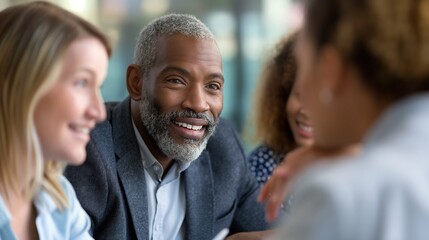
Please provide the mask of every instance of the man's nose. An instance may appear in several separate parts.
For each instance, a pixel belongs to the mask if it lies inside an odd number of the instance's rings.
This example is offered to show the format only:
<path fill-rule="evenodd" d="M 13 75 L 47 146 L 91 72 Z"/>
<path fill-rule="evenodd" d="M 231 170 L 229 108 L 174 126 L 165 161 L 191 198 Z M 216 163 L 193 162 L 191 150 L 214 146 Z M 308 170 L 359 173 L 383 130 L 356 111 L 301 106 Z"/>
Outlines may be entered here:
<path fill-rule="evenodd" d="M 185 94 L 185 98 L 182 104 L 183 108 L 191 110 L 198 113 L 208 111 L 210 107 L 207 101 L 207 94 L 204 88 L 204 86 L 194 85 Z"/>

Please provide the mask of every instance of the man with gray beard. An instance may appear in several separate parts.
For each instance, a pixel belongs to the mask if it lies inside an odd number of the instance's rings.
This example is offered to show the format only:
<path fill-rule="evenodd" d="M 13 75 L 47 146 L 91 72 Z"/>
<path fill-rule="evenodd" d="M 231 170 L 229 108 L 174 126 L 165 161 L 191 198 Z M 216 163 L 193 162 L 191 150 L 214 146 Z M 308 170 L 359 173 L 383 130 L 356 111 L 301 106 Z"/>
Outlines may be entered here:
<path fill-rule="evenodd" d="M 173 158 L 178 161 L 185 162 L 191 162 L 196 159 L 206 147 L 209 137 L 213 134 L 218 121 L 214 119 L 214 116 L 209 112 L 204 112 L 198 113 L 191 110 L 181 110 L 162 113 L 154 104 L 149 102 L 147 90 L 142 90 L 146 93 L 142 97 L 140 104 L 140 109 L 141 121 L 144 127 L 144 128 L 155 141 L 164 154 Z M 205 132 L 203 138 L 199 139 L 188 138 L 184 137 L 183 139 L 184 143 L 176 143 L 173 138 L 170 138 L 168 128 L 169 124 L 180 118 L 189 118 L 202 119 L 206 121 Z M 182 123 L 180 126 L 190 128 Z"/>
<path fill-rule="evenodd" d="M 236 132 L 220 115 L 223 105 L 223 93 L 224 81 L 220 52 L 211 32 L 202 22 L 190 15 L 170 14 L 157 19 L 144 28 L 140 34 L 135 51 L 134 63 L 129 65 L 126 74 L 129 97 L 120 103 L 107 106 L 107 120 L 97 126 L 91 134 L 91 140 L 87 148 L 88 156 L 84 166 L 66 168 L 66 175 L 74 187 L 81 203 L 92 219 L 92 233 L 95 239 L 211 239 L 224 228 L 229 229 L 230 235 L 227 239 L 259 239 L 270 226 L 264 219 L 264 207 L 256 201 L 259 190 L 258 185 L 247 167 L 243 150 Z"/>

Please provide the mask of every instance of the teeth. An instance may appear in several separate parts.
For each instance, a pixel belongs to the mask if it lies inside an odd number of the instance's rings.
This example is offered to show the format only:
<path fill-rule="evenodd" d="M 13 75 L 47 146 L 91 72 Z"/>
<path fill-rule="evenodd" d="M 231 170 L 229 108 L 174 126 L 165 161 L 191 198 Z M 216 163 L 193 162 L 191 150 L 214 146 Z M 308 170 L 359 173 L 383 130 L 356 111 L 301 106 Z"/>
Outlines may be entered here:
<path fill-rule="evenodd" d="M 176 122 L 174 123 L 180 126 L 188 129 L 198 131 L 196 130 L 201 130 L 203 126 L 197 126 L 181 122 Z"/>
<path fill-rule="evenodd" d="M 74 127 L 75 130 L 82 133 L 88 134 L 90 131 L 90 129 L 85 127 Z"/>
<path fill-rule="evenodd" d="M 299 127 L 305 131 L 310 132 L 314 131 L 312 130 L 314 129 L 310 126 L 305 125 L 299 122 L 298 125 Z"/>

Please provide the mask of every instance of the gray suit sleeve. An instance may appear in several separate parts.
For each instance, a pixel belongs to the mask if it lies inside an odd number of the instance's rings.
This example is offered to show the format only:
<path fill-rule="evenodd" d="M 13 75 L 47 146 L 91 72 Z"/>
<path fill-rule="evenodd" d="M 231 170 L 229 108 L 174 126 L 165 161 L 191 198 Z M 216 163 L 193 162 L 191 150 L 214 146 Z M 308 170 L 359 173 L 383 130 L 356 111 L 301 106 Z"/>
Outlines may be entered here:
<path fill-rule="evenodd" d="M 308 181 L 305 179 L 300 179 L 298 184 L 296 185 L 294 198 L 288 213 L 277 233 L 272 238 L 272 240 L 279 240 L 283 239 L 292 240 L 339 240 L 344 239 L 342 235 L 345 223 L 343 216 L 345 214 L 344 207 L 347 203 L 346 199 L 342 198 L 339 193 L 341 191 L 327 181 L 319 178 L 312 178 Z"/>

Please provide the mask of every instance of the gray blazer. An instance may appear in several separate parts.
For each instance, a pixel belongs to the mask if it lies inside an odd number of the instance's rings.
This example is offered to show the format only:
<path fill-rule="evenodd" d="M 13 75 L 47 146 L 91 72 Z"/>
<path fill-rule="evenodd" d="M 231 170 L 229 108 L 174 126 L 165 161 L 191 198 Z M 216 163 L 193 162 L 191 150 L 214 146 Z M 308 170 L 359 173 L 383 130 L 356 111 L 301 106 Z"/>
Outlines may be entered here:
<path fill-rule="evenodd" d="M 65 174 L 74 187 L 83 207 L 91 217 L 93 236 L 97 239 L 148 239 L 148 205 L 146 195 L 146 185 L 141 157 L 131 120 L 130 109 L 130 100 L 126 99 L 115 107 L 107 106 L 107 120 L 97 125 L 91 134 L 91 140 L 87 147 L 88 154 L 86 162 L 82 166 L 66 168 Z M 191 164 L 181 177 L 184 182 L 187 202 L 185 219 L 186 239 L 212 239 L 222 228 L 229 228 L 231 233 L 246 231 L 254 231 L 268 229 L 269 225 L 264 220 L 264 206 L 255 201 L 259 190 L 257 182 L 248 168 L 243 150 L 236 132 L 225 120 L 221 119 L 215 133 L 210 139 L 207 146 L 198 159 Z"/>

